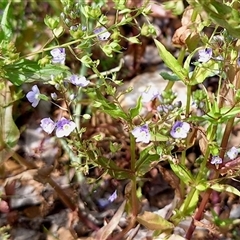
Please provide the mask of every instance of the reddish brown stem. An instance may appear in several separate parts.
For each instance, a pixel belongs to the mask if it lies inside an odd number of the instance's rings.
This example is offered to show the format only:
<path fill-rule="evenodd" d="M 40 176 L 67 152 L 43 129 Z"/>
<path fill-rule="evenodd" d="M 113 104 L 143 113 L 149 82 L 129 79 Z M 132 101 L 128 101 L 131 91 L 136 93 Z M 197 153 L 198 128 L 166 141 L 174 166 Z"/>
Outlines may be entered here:
<path fill-rule="evenodd" d="M 188 230 L 186 235 L 186 239 L 190 240 L 194 231 L 196 227 L 194 224 L 194 220 L 196 220 L 200 221 L 202 218 L 202 217 L 205 207 L 209 200 L 210 196 L 212 192 L 211 188 L 210 190 L 209 188 L 204 194 L 203 198 L 198 209 L 198 210 L 195 215 Z"/>

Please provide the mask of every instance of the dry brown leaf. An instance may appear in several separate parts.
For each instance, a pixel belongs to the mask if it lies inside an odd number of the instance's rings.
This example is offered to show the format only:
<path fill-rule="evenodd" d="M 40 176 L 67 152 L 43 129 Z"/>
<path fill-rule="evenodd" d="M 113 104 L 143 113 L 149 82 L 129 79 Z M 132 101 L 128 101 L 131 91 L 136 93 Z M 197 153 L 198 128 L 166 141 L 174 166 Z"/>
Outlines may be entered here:
<path fill-rule="evenodd" d="M 179 45 L 181 46 L 185 46 L 186 44 L 187 39 L 192 38 L 198 38 L 198 34 L 194 26 L 200 22 L 201 21 L 201 17 L 198 15 L 193 23 L 191 19 L 193 12 L 193 8 L 190 6 L 186 8 L 183 14 L 181 22 L 182 24 L 182 26 L 176 30 L 173 36 L 172 40 L 173 44 Z"/>
<path fill-rule="evenodd" d="M 114 230 L 117 226 L 124 211 L 126 203 L 126 200 L 124 200 L 124 201 L 119 208 L 112 218 L 109 223 L 100 229 L 97 233 L 95 239 L 98 240 L 104 240 L 108 238 L 108 237 Z"/>

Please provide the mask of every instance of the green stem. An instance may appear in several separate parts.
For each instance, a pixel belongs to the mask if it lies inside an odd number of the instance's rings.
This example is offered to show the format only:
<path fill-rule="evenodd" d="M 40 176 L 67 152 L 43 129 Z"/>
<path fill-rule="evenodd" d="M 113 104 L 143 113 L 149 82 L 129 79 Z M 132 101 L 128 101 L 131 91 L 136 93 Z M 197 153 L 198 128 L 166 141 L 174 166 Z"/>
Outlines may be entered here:
<path fill-rule="evenodd" d="M 182 199 L 184 198 L 185 194 L 185 184 L 183 180 L 181 178 L 180 180 L 180 195 Z M 187 151 L 183 151 L 181 154 L 181 161 L 180 161 L 182 166 L 185 166 L 186 152 Z"/>
<path fill-rule="evenodd" d="M 188 117 L 190 112 L 191 100 L 191 94 L 192 90 L 190 85 L 187 85 L 187 95 L 186 106 L 186 110 L 185 111 L 186 117 Z"/>
<path fill-rule="evenodd" d="M 132 213 L 133 217 L 136 217 L 138 213 L 138 201 L 136 193 L 137 193 L 137 186 L 136 177 L 134 173 L 133 176 L 131 180 L 132 181 L 131 196 Z M 136 160 L 136 155 L 135 153 L 136 145 L 134 136 L 131 133 L 130 135 L 130 139 L 131 157 L 131 172 L 133 173 L 135 172 Z"/>

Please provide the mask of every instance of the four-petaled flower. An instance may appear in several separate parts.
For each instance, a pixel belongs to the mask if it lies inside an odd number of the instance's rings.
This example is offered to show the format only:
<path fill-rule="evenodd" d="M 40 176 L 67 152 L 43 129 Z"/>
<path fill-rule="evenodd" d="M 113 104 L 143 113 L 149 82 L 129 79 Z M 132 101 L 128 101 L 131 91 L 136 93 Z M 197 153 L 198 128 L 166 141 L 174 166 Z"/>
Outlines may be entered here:
<path fill-rule="evenodd" d="M 37 86 L 38 85 L 34 85 L 32 88 L 32 90 L 26 94 L 27 100 L 28 98 L 28 101 L 32 103 L 32 107 L 36 107 L 38 104 L 40 100 L 40 92 Z"/>
<path fill-rule="evenodd" d="M 105 27 L 98 27 L 100 28 L 96 28 L 93 32 L 95 33 L 93 34 L 97 34 L 97 36 L 100 41 L 104 41 L 108 39 L 109 38 L 111 34 L 109 33 Z"/>
<path fill-rule="evenodd" d="M 91 82 L 88 80 L 83 76 L 80 77 L 76 75 L 72 75 L 70 78 L 70 82 L 75 85 L 78 86 L 83 87 L 85 87 Z"/>
<path fill-rule="evenodd" d="M 49 134 L 51 134 L 55 128 L 56 127 L 56 123 L 50 118 L 43 118 L 41 121 L 40 127 L 46 132 Z"/>
<path fill-rule="evenodd" d="M 76 124 L 72 121 L 69 120 L 63 117 L 56 123 L 56 135 L 59 139 L 60 138 L 64 136 L 68 136 L 76 127 Z"/>
<path fill-rule="evenodd" d="M 212 49 L 210 48 L 206 48 L 198 51 L 199 57 L 198 61 L 204 63 L 208 62 L 212 57 Z"/>
<path fill-rule="evenodd" d="M 52 59 L 52 63 L 55 64 L 64 64 L 65 62 L 66 57 L 65 50 L 64 48 L 56 48 L 50 51 L 50 52 L 53 58 Z"/>
<path fill-rule="evenodd" d="M 150 138 L 151 136 L 149 131 L 148 126 L 147 124 L 142 125 L 144 126 L 139 126 L 133 129 L 132 132 L 133 136 L 136 138 L 136 142 L 150 143 L 148 142 L 150 142 Z"/>
<path fill-rule="evenodd" d="M 238 155 L 238 149 L 235 147 L 233 147 L 226 153 L 228 157 L 232 160 L 236 158 Z"/>
<path fill-rule="evenodd" d="M 172 127 L 171 132 L 170 130 L 170 134 L 173 138 L 180 139 L 186 138 L 188 133 L 190 129 L 190 125 L 186 122 L 176 121 Z"/>
<path fill-rule="evenodd" d="M 147 103 L 157 98 L 159 98 L 160 94 L 158 90 L 155 88 L 150 87 L 150 88 L 143 92 L 142 95 L 142 101 L 143 103 Z"/>
<path fill-rule="evenodd" d="M 211 160 L 211 164 L 221 164 L 222 162 L 222 158 L 221 158 L 218 156 L 213 156 Z"/>

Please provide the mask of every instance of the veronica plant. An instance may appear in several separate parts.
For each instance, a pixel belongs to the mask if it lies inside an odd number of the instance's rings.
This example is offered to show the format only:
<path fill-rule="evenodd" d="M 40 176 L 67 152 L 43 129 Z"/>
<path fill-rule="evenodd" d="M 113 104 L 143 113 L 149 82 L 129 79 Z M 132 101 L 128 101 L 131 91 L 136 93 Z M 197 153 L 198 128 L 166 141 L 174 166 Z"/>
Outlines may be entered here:
<path fill-rule="evenodd" d="M 123 239 L 138 223 L 151 230 L 157 235 L 163 234 L 165 238 L 170 237 L 175 227 L 180 226 L 179 223 L 189 216 L 193 219 L 186 232 L 185 238 L 191 239 L 197 221 L 201 221 L 207 204 L 213 193 L 227 191 L 240 196 L 240 192 L 232 186 L 224 183 L 222 179 L 231 177 L 228 171 L 239 167 L 238 154 L 238 146 L 228 147 L 230 132 L 235 122 L 235 118 L 240 109 L 239 78 L 239 13 L 233 0 L 230 4 L 217 1 L 188 1 L 193 10 L 191 14 L 193 21 L 198 15 L 201 23 L 197 26 L 188 26 L 190 30 L 196 27 L 196 32 L 192 32 L 182 44 L 180 53 L 177 59 L 155 36 L 155 31 L 147 16 L 151 8 L 148 0 L 137 7 L 129 6 L 127 1 L 113 1 L 116 12 L 116 21 L 110 24 L 104 10 L 105 1 L 98 1 L 88 4 L 65 0 L 61 0 L 61 14 L 51 17 L 46 15 L 45 22 L 53 35 L 42 49 L 22 55 L 18 52 L 11 41 L 13 34 L 7 17 L 10 13 L 11 2 L 6 5 L 2 18 L 3 28 L 0 49 L 5 55 L 0 59 L 1 75 L 5 80 L 1 86 L 7 98 L 2 98 L 1 118 L 7 127 L 1 129 L 1 149 L 11 149 L 17 141 L 19 133 L 13 121 L 9 107 L 13 101 L 8 94 L 7 80 L 17 87 L 26 83 L 37 82 L 25 96 L 35 109 L 41 100 L 49 101 L 51 96 L 53 103 L 61 109 L 61 113 L 55 120 L 51 115 L 41 119 L 39 125 L 44 132 L 55 137 L 69 156 L 71 165 L 81 177 L 89 171 L 89 166 L 98 167 L 115 179 L 128 181 L 128 188 L 125 192 L 125 199 L 111 221 L 105 226 L 99 226 L 80 212 L 79 205 L 74 203 L 66 195 L 49 177 L 49 171 L 44 175 L 56 190 L 66 205 L 73 211 L 78 210 L 79 217 L 86 226 L 95 231 L 96 239 L 107 239 L 112 231 L 116 228 L 122 214 L 126 211 L 129 223 L 122 232 L 116 232 L 115 239 Z M 120 83 L 116 74 L 121 67 L 100 71 L 102 59 L 92 59 L 92 49 L 97 46 L 107 58 L 119 56 L 123 50 L 121 44 L 122 39 L 134 44 L 141 43 L 141 36 L 153 37 L 160 56 L 172 73 L 161 73 L 167 82 L 166 89 L 158 89 L 148 88 L 140 94 L 135 106 L 129 109 L 123 109 L 120 99 L 126 92 L 119 93 L 116 88 Z M 175 188 L 175 200 L 168 216 L 164 218 L 155 213 L 146 212 L 142 213 L 140 204 L 141 196 L 137 190 L 143 180 L 145 174 L 162 161 L 167 161 L 171 169 L 167 178 L 170 185 Z M 128 168 L 123 168 L 109 157 L 122 149 L 115 138 L 108 140 L 110 153 L 106 155 L 97 146 L 102 139 L 100 134 L 84 140 L 86 129 L 81 124 L 96 116 L 99 111 L 121 123 L 121 133 L 128 138 L 130 159 Z M 201 151 L 199 158 L 197 173 L 192 173 L 186 163 L 187 149 L 198 143 Z M 176 95 L 171 89 L 176 81 L 181 81 L 187 87 L 187 101 L 181 104 L 175 101 Z M 219 80 L 218 89 L 210 95 L 202 83 L 210 76 L 218 76 Z M 139 30 L 136 36 L 126 37 L 121 34 L 120 27 L 130 24 Z M 41 94 L 39 89 L 42 84 L 51 86 L 56 93 L 48 96 Z M 203 28 L 214 25 L 215 29 L 209 36 L 202 33 Z M 104 206 L 118 198 L 115 192 L 104 202 Z M 202 113 L 197 115 L 191 107 L 193 100 Z M 210 21 L 203 21 L 202 10 L 209 15 Z M 138 16 L 143 16 L 146 22 L 141 25 L 138 21 Z M 142 111 L 144 104 L 148 104 L 146 112 Z M 64 107 L 58 105 L 57 101 L 62 101 Z M 170 179 L 179 179 L 180 183 L 175 182 Z M 197 91 L 193 92 L 193 88 L 200 87 Z M 217 33 L 219 27 L 224 29 Z M 65 40 L 63 34 L 69 36 Z M 30 60 L 33 56 L 36 60 Z"/>

